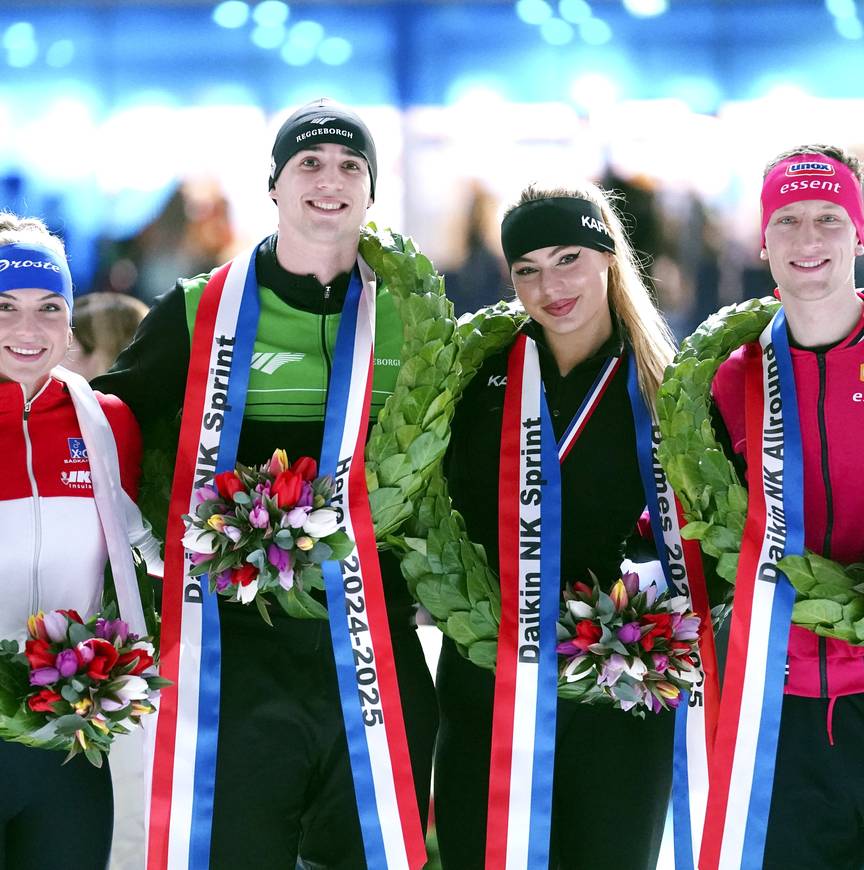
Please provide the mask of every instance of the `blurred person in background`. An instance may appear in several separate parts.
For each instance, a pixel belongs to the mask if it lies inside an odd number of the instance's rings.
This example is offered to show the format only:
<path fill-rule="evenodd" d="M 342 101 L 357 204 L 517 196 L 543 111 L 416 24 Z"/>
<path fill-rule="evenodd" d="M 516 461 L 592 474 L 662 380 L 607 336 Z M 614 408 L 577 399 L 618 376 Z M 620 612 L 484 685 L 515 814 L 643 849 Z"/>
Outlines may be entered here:
<path fill-rule="evenodd" d="M 235 252 L 235 242 L 227 199 L 218 183 L 207 180 L 188 180 L 178 185 L 156 217 L 131 237 L 117 240 L 103 241 L 100 246 L 101 266 L 93 283 L 95 291 L 112 291 L 136 296 L 149 306 L 179 274 L 196 274 L 212 269 L 214 264 L 222 262 Z"/>
<path fill-rule="evenodd" d="M 671 336 L 638 271 L 633 250 L 606 193 L 587 182 L 576 189 L 540 190 L 529 186 L 505 215 L 500 234 L 516 295 L 529 317 L 511 347 L 489 358 L 474 377 L 456 409 L 446 467 L 454 507 L 463 515 L 471 541 L 483 546 L 492 567 L 501 572 L 499 546 L 506 535 L 518 535 L 511 523 L 526 523 L 519 511 L 489 508 L 499 504 L 499 475 L 506 469 L 504 416 L 514 360 L 522 383 L 541 383 L 556 440 L 562 438 L 585 405 L 589 419 L 561 465 L 560 508 L 550 492 L 550 522 L 560 509 L 560 586 L 596 579 L 607 593 L 620 576 L 626 541 L 631 536 L 647 502 L 638 460 L 634 402 L 650 408 L 673 349 Z M 618 709 L 558 698 L 551 817 L 550 868 L 654 870 L 661 843 L 672 776 L 673 714 L 667 709 L 640 719 Z M 490 799 L 490 773 L 500 776 L 502 754 L 493 750 L 493 701 L 499 721 L 495 676 L 464 658 L 450 638 L 444 637 L 437 678 L 441 723 L 435 763 L 435 817 L 443 870 L 482 870 L 490 847 L 498 848 L 509 835 L 487 829 L 487 813 L 506 801 Z M 608 781 L 615 796 L 580 799 L 577 810 L 573 795 Z M 622 849 L 620 805 L 640 808 L 627 816 L 627 846 Z M 522 836 L 528 821 L 521 816 L 508 822 Z M 539 362 L 533 372 L 520 359 L 530 354 Z M 533 773 L 543 781 L 546 771 Z"/>
<path fill-rule="evenodd" d="M 66 361 L 66 366 L 90 380 L 107 371 L 120 353 L 131 341 L 139 324 L 150 309 L 140 300 L 122 293 L 106 292 L 94 292 L 80 297 L 77 302 L 73 325 L 73 340 Z"/>
<path fill-rule="evenodd" d="M 185 475 L 169 520 L 169 529 L 179 527 L 179 514 L 189 509 L 195 465 L 199 486 L 217 470 L 209 432 L 240 429 L 222 470 L 234 468 L 234 457 L 247 466 L 267 462 L 276 448 L 284 448 L 292 459 L 321 454 L 325 429 L 349 432 L 329 411 L 334 361 L 346 355 L 339 323 L 352 323 L 359 303 L 372 304 L 374 277 L 358 254 L 360 230 L 376 191 L 376 147 L 367 126 L 351 109 L 326 99 L 299 108 L 280 128 L 273 147 L 268 189 L 278 211 L 278 231 L 215 273 L 182 281 L 160 298 L 110 372 L 94 383 L 127 401 L 144 428 L 145 448 L 151 426 L 184 415 L 179 446 L 167 450 Z M 256 610 L 219 598 L 215 640 L 207 636 L 204 659 L 216 648 L 218 670 L 200 676 L 218 689 L 218 698 L 199 719 L 169 718 L 187 696 L 190 674 L 178 670 L 179 688 L 162 691 L 152 807 L 195 803 L 188 817 L 151 816 L 150 856 L 164 862 L 171 853 L 184 866 L 193 849 L 203 865 L 227 869 L 304 867 L 358 870 L 367 865 L 328 623 L 290 618 L 277 608 L 271 610 L 273 628 L 264 624 Z M 398 773 L 410 784 L 405 794 L 425 826 L 437 716 L 434 688 L 414 627 L 414 606 L 395 559 L 384 552 L 380 564 L 408 746 L 393 744 L 404 760 Z M 371 423 L 393 390 L 400 363 L 402 325 L 390 294 L 378 283 L 376 295 Z M 166 578 L 163 599 L 163 667 L 187 640 L 178 633 L 200 615 L 200 604 L 187 596 L 183 550 L 178 536 L 166 539 Z M 195 740 L 216 758 L 192 785 L 182 764 L 195 754 Z M 260 303 L 260 314 L 246 319 L 244 300 L 236 327 L 211 320 L 240 299 Z M 190 390 L 199 388 L 213 398 L 206 413 L 191 410 Z M 377 815 L 363 798 L 364 824 L 380 831 Z M 180 759 L 172 782 L 171 760 L 159 753 L 164 744 Z M 245 398 L 226 398 L 247 375 Z M 352 684 L 346 703 L 357 704 L 357 684 Z M 361 391 L 349 388 L 348 399 L 356 403 Z M 234 358 L 236 347 L 245 345 L 247 356 Z M 377 570 L 364 558 L 362 572 Z"/>
<path fill-rule="evenodd" d="M 85 619 L 99 611 L 110 535 L 118 533 L 105 516 L 123 516 L 122 543 L 137 546 L 151 565 L 158 563 L 158 546 L 145 530 L 132 500 L 137 490 L 141 444 L 138 426 L 130 410 L 115 396 L 93 395 L 83 378 L 59 367 L 71 343 L 72 282 L 62 242 L 39 220 L 1 212 L 0 223 L 0 450 L 5 460 L 0 507 L 3 517 L 2 544 L 5 598 L 0 613 L 0 638 L 25 642 L 29 615 L 57 609 L 75 610 Z M 60 867 L 72 870 L 98 870 L 105 868 L 111 843 L 112 793 L 109 766 L 93 767 L 82 754 L 64 763 L 62 753 L 0 741 L 0 866 L 22 870 Z M 105 439 L 106 418 L 119 460 L 120 481 L 110 481 L 118 466 L 97 451 L 114 449 Z M 121 594 L 121 566 L 112 563 L 124 620 L 131 621 Z M 130 555 L 126 577 L 135 583 Z"/>
<path fill-rule="evenodd" d="M 497 232 L 497 200 L 480 182 L 472 182 L 469 189 L 469 200 L 467 209 L 457 222 L 458 232 L 450 242 L 449 249 L 455 260 L 443 265 L 443 270 L 446 274 L 446 294 L 453 303 L 456 316 L 476 311 L 485 306 L 492 305 L 503 299 L 507 278 L 505 263 L 490 240 L 491 232 Z"/>

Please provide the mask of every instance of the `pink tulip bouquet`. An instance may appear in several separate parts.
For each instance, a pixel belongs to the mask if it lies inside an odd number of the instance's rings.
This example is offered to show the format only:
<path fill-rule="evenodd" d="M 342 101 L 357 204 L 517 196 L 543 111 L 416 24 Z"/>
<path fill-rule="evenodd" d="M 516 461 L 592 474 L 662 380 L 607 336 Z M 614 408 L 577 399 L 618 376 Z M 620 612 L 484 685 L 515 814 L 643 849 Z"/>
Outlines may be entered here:
<path fill-rule="evenodd" d="M 655 584 L 640 592 L 638 574 L 626 573 L 614 585 L 608 594 L 600 590 L 595 578 L 593 586 L 578 582 L 565 590 L 563 611 L 559 621 L 559 694 L 563 697 L 572 697 L 586 703 L 608 704 L 641 717 L 648 711 L 655 713 L 678 706 L 682 690 L 687 690 L 696 675 L 695 657 L 699 632 L 700 618 L 690 610 L 688 598 L 658 592 Z"/>
<path fill-rule="evenodd" d="M 194 491 L 198 503 L 193 514 L 183 516 L 187 528 L 182 543 L 191 552 L 192 576 L 208 575 L 210 590 L 242 604 L 255 603 L 265 622 L 272 624 L 267 609 L 271 595 L 289 616 L 300 618 L 327 618 L 325 606 L 309 594 L 308 589 L 323 589 L 322 562 L 347 558 L 355 544 L 339 526 L 341 514 L 330 504 L 335 492 L 331 476 L 318 477 L 316 460 L 305 456 L 290 464 L 284 450 L 276 450 L 269 462 L 252 469 L 238 464 L 236 470 L 216 474 L 212 486 L 204 486 Z"/>
<path fill-rule="evenodd" d="M 74 610 L 56 610 L 31 616 L 28 621 L 28 636 L 23 651 L 19 651 L 17 641 L 0 641 L 0 738 L 33 746 L 68 751 L 67 760 L 82 752 L 95 767 L 101 767 L 103 754 L 107 754 L 116 735 L 129 733 L 132 726 L 139 725 L 142 717 L 154 712 L 159 689 L 171 683 L 156 674 L 157 657 L 149 638 L 132 635 L 124 621 L 103 616 L 93 617 L 84 622 Z"/>

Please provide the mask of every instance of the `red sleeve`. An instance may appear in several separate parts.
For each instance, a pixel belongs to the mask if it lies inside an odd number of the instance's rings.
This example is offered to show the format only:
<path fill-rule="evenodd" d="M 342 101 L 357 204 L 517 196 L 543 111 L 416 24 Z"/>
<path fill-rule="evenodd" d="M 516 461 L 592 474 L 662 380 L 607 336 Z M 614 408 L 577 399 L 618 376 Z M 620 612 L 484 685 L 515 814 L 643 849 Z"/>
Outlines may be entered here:
<path fill-rule="evenodd" d="M 718 369 L 712 385 L 712 395 L 728 432 L 734 452 L 744 455 L 746 444 L 745 419 L 745 371 L 748 357 L 757 352 L 756 343 L 751 343 L 736 350 Z"/>
<path fill-rule="evenodd" d="M 137 500 L 142 452 L 142 441 L 139 426 L 131 410 L 122 400 L 115 396 L 94 392 L 111 426 L 117 445 L 122 487 L 133 500 Z"/>

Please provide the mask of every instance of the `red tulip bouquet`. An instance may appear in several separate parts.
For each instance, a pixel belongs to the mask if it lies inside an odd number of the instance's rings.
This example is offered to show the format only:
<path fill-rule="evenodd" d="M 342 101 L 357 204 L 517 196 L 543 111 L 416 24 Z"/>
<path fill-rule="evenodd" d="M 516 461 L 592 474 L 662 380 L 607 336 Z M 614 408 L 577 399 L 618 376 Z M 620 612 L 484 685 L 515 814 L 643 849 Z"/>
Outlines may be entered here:
<path fill-rule="evenodd" d="M 679 706 L 681 689 L 686 690 L 696 677 L 694 656 L 699 633 L 699 617 L 690 610 L 688 598 L 659 593 L 655 584 L 640 592 L 638 575 L 626 572 L 606 595 L 594 579 L 593 588 L 579 581 L 565 591 L 563 612 L 559 620 L 559 694 L 588 703 L 610 704 L 643 718 L 647 710 L 655 713 Z"/>
<path fill-rule="evenodd" d="M 149 637 L 135 637 L 123 620 L 110 618 L 112 611 L 110 607 L 103 616 L 93 617 L 84 622 L 75 610 L 40 612 L 28 619 L 28 638 L 21 652 L 16 641 L 0 640 L 0 738 L 31 746 L 68 751 L 67 760 L 82 752 L 95 767 L 101 767 L 103 754 L 107 754 L 116 735 L 129 733 L 131 726 L 139 725 L 142 717 L 153 712 L 160 688 L 170 684 L 156 674 L 156 655 Z"/>
<path fill-rule="evenodd" d="M 271 595 L 288 615 L 299 618 L 327 618 L 326 608 L 308 593 L 308 589 L 323 589 L 322 562 L 347 558 L 355 544 L 339 527 L 340 515 L 330 504 L 335 491 L 331 476 L 318 477 L 316 460 L 305 456 L 290 464 L 283 449 L 276 450 L 270 461 L 253 469 L 238 464 L 236 470 L 216 474 L 213 485 L 196 489 L 198 503 L 193 514 L 183 516 L 187 529 L 182 542 L 191 553 L 193 576 L 208 574 L 210 590 L 243 604 L 255 603 L 264 620 L 272 625 L 267 609 Z"/>

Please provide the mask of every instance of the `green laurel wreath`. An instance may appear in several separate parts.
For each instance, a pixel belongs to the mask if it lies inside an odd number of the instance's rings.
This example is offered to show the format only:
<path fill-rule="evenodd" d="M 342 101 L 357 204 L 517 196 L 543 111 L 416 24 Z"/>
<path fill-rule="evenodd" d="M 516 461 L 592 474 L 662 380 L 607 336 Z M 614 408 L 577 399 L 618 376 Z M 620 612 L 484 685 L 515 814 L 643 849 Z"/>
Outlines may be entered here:
<path fill-rule="evenodd" d="M 749 495 L 718 442 L 711 421 L 710 387 L 717 369 L 735 349 L 758 338 L 779 307 L 778 301 L 768 297 L 726 307 L 710 317 L 685 341 L 666 373 L 657 398 L 657 412 L 662 438 L 657 454 L 679 499 L 688 522 L 682 531 L 682 537 L 699 540 L 703 551 L 717 560 L 716 572 L 730 583 L 734 584 Z M 808 551 L 802 556 L 787 556 L 778 563 L 799 594 L 792 615 L 793 622 L 819 634 L 858 644 L 864 643 L 864 564 L 844 566 Z"/>
<path fill-rule="evenodd" d="M 392 396 L 388 398 L 371 430 L 365 453 L 367 484 L 373 521 L 379 546 L 400 546 L 397 534 L 414 512 L 414 500 L 421 494 L 446 450 L 459 382 L 455 336 L 456 326 L 452 305 L 444 294 L 444 283 L 431 262 L 416 247 L 411 239 L 387 232 L 379 232 L 373 223 L 362 229 L 359 253 L 381 280 L 393 299 L 403 325 L 402 362 Z"/>
<path fill-rule="evenodd" d="M 500 610 L 500 587 L 494 571 L 489 567 L 484 548 L 470 541 L 463 518 L 452 506 L 440 462 L 434 468 L 403 539 L 408 551 L 402 558 L 401 567 L 412 595 L 430 612 L 439 628 L 455 642 L 460 652 L 476 665 L 491 669 L 495 666 Z M 503 303 L 477 313 L 459 325 L 456 335 L 458 346 L 459 385 L 455 398 L 459 397 L 486 358 L 510 345 L 525 316 Z"/>
<path fill-rule="evenodd" d="M 359 252 L 391 291 L 404 324 L 403 364 L 392 396 L 388 399 L 373 428 L 366 449 L 367 481 L 379 545 L 391 546 L 399 553 L 402 570 L 412 594 L 432 615 L 440 629 L 455 641 L 463 654 L 478 665 L 494 668 L 500 610 L 500 595 L 497 578 L 488 565 L 483 548 L 469 541 L 463 518 L 451 507 L 441 462 L 449 442 L 451 422 L 458 399 L 487 356 L 509 345 L 524 316 L 504 304 L 483 310 L 458 326 L 444 291 L 443 281 L 409 239 L 363 232 Z"/>

